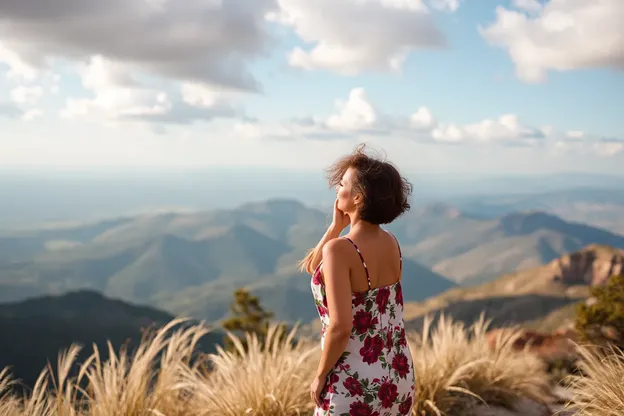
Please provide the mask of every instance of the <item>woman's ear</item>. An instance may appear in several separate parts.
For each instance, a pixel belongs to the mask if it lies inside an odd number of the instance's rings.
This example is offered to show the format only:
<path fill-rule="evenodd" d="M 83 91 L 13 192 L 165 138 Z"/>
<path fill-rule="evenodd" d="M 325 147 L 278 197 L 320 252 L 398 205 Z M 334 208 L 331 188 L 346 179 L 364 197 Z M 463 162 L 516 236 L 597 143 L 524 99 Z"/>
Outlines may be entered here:
<path fill-rule="evenodd" d="M 363 197 L 361 193 L 359 192 L 357 192 L 354 197 L 354 203 L 356 206 L 360 206 L 363 201 Z"/>

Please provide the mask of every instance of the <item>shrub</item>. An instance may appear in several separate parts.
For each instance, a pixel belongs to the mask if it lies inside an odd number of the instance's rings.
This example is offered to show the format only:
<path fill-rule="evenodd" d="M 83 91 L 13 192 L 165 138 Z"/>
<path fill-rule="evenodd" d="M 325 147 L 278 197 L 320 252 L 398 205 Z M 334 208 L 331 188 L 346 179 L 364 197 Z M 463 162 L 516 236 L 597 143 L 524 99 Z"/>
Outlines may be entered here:
<path fill-rule="evenodd" d="M 605 286 L 596 286 L 591 289 L 591 302 L 581 303 L 578 308 L 575 323 L 576 328 L 584 341 L 595 344 L 604 345 L 611 343 L 622 348 L 624 347 L 624 275 L 611 277 Z"/>
<path fill-rule="evenodd" d="M 255 334 L 261 343 L 263 343 L 274 315 L 271 311 L 266 311 L 260 303 L 259 298 L 250 294 L 248 290 L 244 288 L 239 288 L 233 292 L 233 300 L 230 307 L 231 316 L 222 322 L 222 326 L 227 332 L 232 333 L 238 336 L 238 340 L 246 347 L 246 339 L 245 334 Z M 237 350 L 230 336 L 226 336 L 224 340 L 224 344 L 227 350 L 232 351 Z M 285 325 L 280 323 L 276 325 L 282 326 L 281 334 L 285 335 Z"/>

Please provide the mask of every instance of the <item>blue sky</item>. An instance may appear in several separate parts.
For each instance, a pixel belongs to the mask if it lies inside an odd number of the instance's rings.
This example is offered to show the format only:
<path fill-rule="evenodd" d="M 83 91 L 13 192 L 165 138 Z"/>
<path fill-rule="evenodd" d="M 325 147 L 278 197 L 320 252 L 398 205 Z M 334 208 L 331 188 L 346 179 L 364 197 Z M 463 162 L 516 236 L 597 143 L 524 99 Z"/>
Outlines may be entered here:
<path fill-rule="evenodd" d="M 470 0 L 258 0 L 251 5 L 243 0 L 224 0 L 208 6 L 191 1 L 142 0 L 114 1 L 103 7 L 97 0 L 83 0 L 81 8 L 67 9 L 64 22 L 58 12 L 71 1 L 49 0 L 49 10 L 28 11 L 29 3 L 0 4 L 0 166 L 25 169 L 47 167 L 58 169 L 135 167 L 139 169 L 193 169 L 218 166 L 268 166 L 310 170 L 322 168 L 361 141 L 383 151 L 402 168 L 414 172 L 500 174 L 504 173 L 589 172 L 624 173 L 624 66 L 623 2 L 619 0 L 482 1 Z"/>

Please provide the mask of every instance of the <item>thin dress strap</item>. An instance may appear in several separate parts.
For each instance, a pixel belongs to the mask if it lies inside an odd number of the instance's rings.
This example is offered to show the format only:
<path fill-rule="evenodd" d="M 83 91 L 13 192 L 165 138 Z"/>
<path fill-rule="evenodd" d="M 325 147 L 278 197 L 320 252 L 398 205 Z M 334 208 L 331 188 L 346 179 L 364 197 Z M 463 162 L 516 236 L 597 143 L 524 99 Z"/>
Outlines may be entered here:
<path fill-rule="evenodd" d="M 397 244 L 398 249 L 400 258 L 400 271 L 402 271 L 402 254 L 400 245 L 398 240 L 394 234 L 389 231 L 386 230 L 395 240 Z"/>
<path fill-rule="evenodd" d="M 348 237 L 343 237 L 347 240 L 353 245 L 359 256 L 362 262 L 366 275 L 369 291 L 372 288 L 368 269 L 361 252 L 360 251 L 357 245 Z"/>

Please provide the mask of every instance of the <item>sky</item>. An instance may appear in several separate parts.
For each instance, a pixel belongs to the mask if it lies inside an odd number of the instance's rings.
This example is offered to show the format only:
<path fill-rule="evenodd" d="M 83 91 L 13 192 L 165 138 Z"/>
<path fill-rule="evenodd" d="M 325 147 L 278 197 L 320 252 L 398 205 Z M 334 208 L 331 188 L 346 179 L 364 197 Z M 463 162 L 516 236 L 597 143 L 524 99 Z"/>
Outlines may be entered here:
<path fill-rule="evenodd" d="M 0 168 L 58 170 L 92 169 L 187 170 L 220 167 L 272 167 L 302 170 L 319 170 L 360 143 L 366 143 L 406 171 L 451 174 L 521 174 L 583 172 L 624 174 L 624 0 L 108 0 L 0 0 Z"/>

